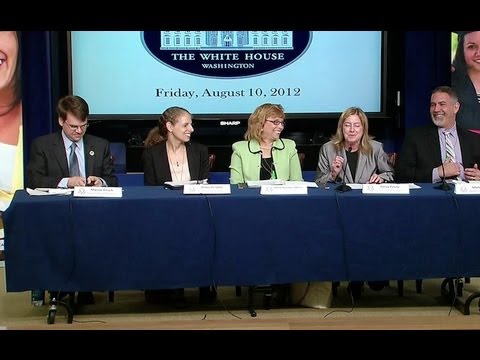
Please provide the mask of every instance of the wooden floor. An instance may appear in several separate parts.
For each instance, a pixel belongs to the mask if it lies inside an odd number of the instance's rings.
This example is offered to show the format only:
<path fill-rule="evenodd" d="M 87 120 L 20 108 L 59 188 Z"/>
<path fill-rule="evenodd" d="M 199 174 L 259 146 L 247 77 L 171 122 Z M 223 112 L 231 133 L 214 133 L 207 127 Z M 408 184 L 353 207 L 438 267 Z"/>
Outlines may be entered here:
<path fill-rule="evenodd" d="M 253 319 L 231 320 L 190 320 L 146 321 L 131 320 L 106 323 L 101 324 L 93 322 L 67 324 L 61 320 L 53 325 L 39 324 L 15 324 L 9 325 L 4 329 L 17 330 L 328 330 L 451 330 L 480 330 L 480 319 L 476 317 L 453 317 L 449 318 L 437 317 L 417 317 L 393 316 L 391 317 L 374 317 L 360 318 L 328 319 L 324 320 L 314 319 Z"/>
<path fill-rule="evenodd" d="M 463 330 L 480 329 L 480 316 L 478 300 L 474 301 L 470 307 L 471 315 L 465 316 L 440 295 L 440 284 L 442 279 L 425 280 L 422 294 L 415 293 L 415 281 L 405 281 L 405 293 L 403 297 L 398 297 L 395 280 L 390 282 L 391 286 L 380 291 L 373 291 L 367 287 L 361 297 L 354 306 L 344 284 L 339 288 L 338 296 L 333 298 L 331 309 L 317 309 L 295 306 L 266 310 L 262 308 L 262 298 L 256 299 L 257 317 L 252 318 L 246 308 L 246 288 L 243 288 L 242 297 L 235 296 L 235 289 L 231 287 L 219 288 L 217 302 L 212 305 L 198 305 L 198 289 L 186 289 L 188 305 L 186 309 L 180 310 L 163 305 L 145 304 L 142 291 L 115 291 L 115 301 L 109 304 L 107 293 L 95 293 L 95 304 L 82 307 L 75 316 L 73 324 L 67 324 L 65 311 L 59 308 L 53 325 L 47 324 L 46 319 L 49 307 L 45 305 L 37 308 L 30 305 L 30 292 L 5 293 L 4 268 L 0 268 L 0 329 L 57 330 L 207 330 L 400 330 Z M 466 284 L 463 298 L 480 289 L 480 280 L 474 279 L 471 284 Z"/>

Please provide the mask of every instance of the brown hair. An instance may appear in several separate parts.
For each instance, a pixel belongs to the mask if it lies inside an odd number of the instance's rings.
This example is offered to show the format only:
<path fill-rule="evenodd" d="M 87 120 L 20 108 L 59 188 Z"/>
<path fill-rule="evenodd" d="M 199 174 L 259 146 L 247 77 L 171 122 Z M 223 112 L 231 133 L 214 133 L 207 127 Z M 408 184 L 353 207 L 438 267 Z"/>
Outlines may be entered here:
<path fill-rule="evenodd" d="M 168 131 L 166 126 L 167 122 L 172 122 L 170 123 L 175 124 L 177 122 L 179 117 L 185 113 L 191 115 L 189 111 L 181 107 L 175 106 L 167 109 L 160 115 L 159 124 L 158 126 L 159 130 L 159 137 L 160 135 L 163 139 L 167 139 Z"/>
<path fill-rule="evenodd" d="M 144 144 L 145 148 L 147 148 L 154 145 L 159 143 L 163 141 L 164 139 L 165 138 L 160 135 L 160 130 L 158 126 L 156 126 L 150 130 L 145 140 Z"/>
<path fill-rule="evenodd" d="M 79 96 L 73 95 L 67 95 L 59 100 L 57 107 L 57 113 L 60 118 L 64 120 L 66 119 L 68 113 L 70 113 L 79 119 L 83 121 L 87 120 L 89 113 L 89 107 L 87 103 L 84 99 Z"/>
<path fill-rule="evenodd" d="M 13 83 L 14 91 L 14 104 L 12 105 L 16 105 L 21 102 L 22 98 L 21 89 L 21 38 L 21 32 L 19 31 L 15 31 L 16 35 L 17 43 L 17 62 L 15 66 L 14 79 L 14 85 Z"/>

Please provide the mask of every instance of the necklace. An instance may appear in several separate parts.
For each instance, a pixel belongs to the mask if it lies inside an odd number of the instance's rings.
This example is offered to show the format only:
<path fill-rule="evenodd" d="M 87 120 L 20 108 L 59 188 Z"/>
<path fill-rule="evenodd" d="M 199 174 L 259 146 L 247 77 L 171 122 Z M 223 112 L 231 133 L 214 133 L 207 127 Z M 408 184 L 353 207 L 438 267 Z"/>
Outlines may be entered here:
<path fill-rule="evenodd" d="M 175 168 L 171 166 L 172 180 L 175 180 L 180 182 L 183 181 L 183 168 L 184 164 L 182 164 L 181 168 Z"/>
<path fill-rule="evenodd" d="M 263 158 L 262 156 L 261 161 L 261 168 L 269 175 L 270 179 L 274 179 L 278 178 L 276 176 L 275 167 L 273 162 L 273 158 Z"/>
<path fill-rule="evenodd" d="M 273 147 L 273 143 L 266 146 L 262 146 L 260 143 L 260 148 L 262 151 L 262 153 L 271 153 Z"/>
<path fill-rule="evenodd" d="M 179 167 L 180 167 L 180 163 L 182 163 L 182 167 L 185 159 L 185 154 L 186 150 L 184 146 L 182 146 L 182 150 L 180 150 L 182 153 L 182 157 L 180 162 L 179 159 L 177 156 L 178 148 L 175 152 L 175 150 L 173 150 L 173 146 L 170 150 L 170 155 L 172 155 L 173 156 L 168 156 L 169 160 L 169 161 L 172 165 L 174 162 L 176 166 Z"/>
<path fill-rule="evenodd" d="M 178 157 L 177 156 L 177 152 L 172 149 L 171 149 L 169 154 L 167 151 L 167 156 L 169 164 L 172 177 L 172 180 L 181 181 L 179 182 L 183 181 L 183 176 L 185 161 L 186 150 L 184 146 L 183 147 L 181 151 L 182 151 L 182 157 L 180 161 Z M 180 166 L 181 163 L 181 168 Z"/>

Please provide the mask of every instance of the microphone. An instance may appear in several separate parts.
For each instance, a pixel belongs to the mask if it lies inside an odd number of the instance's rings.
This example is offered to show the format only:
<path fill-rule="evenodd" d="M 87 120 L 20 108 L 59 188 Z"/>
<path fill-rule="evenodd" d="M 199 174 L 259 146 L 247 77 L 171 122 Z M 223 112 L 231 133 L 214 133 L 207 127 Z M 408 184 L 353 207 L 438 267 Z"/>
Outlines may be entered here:
<path fill-rule="evenodd" d="M 346 169 L 348 162 L 348 157 L 346 156 L 345 158 L 345 162 L 343 170 L 343 180 L 341 185 L 337 186 L 335 190 L 341 192 L 346 192 L 352 190 L 351 187 L 346 184 Z M 352 147 L 350 146 L 347 151 L 350 153 L 352 151 Z"/>
<path fill-rule="evenodd" d="M 200 160 L 198 164 L 199 164 L 198 174 L 197 175 L 196 184 L 201 184 L 201 178 L 200 180 L 202 168 L 201 153 L 199 153 L 199 160 Z M 192 145 L 190 141 L 189 140 L 188 144 L 191 149 Z M 208 157 L 208 152 L 207 155 Z"/>
<path fill-rule="evenodd" d="M 196 184 L 201 184 L 201 179 L 200 181 L 201 173 L 201 161 L 199 164 L 199 168 L 198 175 L 196 180 Z"/>
<path fill-rule="evenodd" d="M 450 185 L 446 182 L 445 176 L 445 172 L 444 163 L 442 162 L 441 164 L 443 173 L 443 177 L 441 177 L 442 182 L 441 183 L 440 185 L 433 187 L 436 189 L 446 191 L 452 190 L 451 189 Z"/>
<path fill-rule="evenodd" d="M 202 161 L 201 152 L 199 152 L 199 166 L 198 171 L 197 178 L 192 180 L 196 180 L 196 184 L 203 184 L 201 177 L 202 173 Z M 187 143 L 190 148 L 192 147 L 192 143 L 190 141 Z M 209 156 L 210 156 L 207 151 L 207 160 L 209 163 Z M 210 167 L 210 164 L 209 165 Z"/>

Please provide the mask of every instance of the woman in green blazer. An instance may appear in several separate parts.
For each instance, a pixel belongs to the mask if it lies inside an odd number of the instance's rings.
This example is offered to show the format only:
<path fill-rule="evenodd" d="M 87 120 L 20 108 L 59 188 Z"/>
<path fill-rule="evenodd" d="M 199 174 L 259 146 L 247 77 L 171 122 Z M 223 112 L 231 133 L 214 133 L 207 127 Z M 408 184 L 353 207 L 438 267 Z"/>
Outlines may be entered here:
<path fill-rule="evenodd" d="M 257 107 L 248 120 L 248 127 L 244 136 L 245 140 L 236 142 L 232 146 L 233 151 L 230 166 L 230 184 L 246 183 L 248 181 L 276 179 L 303 181 L 300 163 L 295 142 L 289 139 L 281 139 L 280 136 L 285 126 L 285 112 L 281 105 L 267 103 Z"/>

